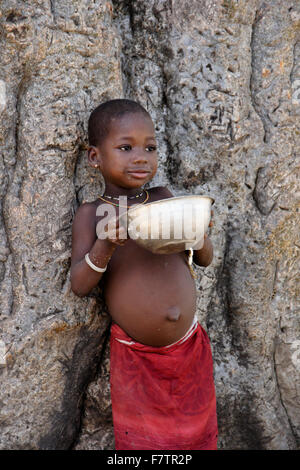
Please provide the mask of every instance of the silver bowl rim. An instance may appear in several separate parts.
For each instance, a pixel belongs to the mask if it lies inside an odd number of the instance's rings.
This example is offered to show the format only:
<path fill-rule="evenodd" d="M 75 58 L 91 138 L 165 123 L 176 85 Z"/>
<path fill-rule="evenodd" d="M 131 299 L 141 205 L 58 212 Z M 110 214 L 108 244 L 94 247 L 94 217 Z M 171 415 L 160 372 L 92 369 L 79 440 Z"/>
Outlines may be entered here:
<path fill-rule="evenodd" d="M 201 198 L 206 199 L 210 199 L 211 201 L 211 205 L 213 205 L 215 201 L 215 199 L 210 196 L 204 195 L 187 195 L 185 196 L 179 196 L 167 198 L 162 199 L 151 202 L 147 204 L 138 204 L 133 207 L 129 208 L 127 212 L 129 215 L 132 211 L 133 212 L 141 207 L 148 207 L 156 204 L 159 203 L 170 201 L 188 199 L 192 199 L 197 198 L 197 199 Z"/>

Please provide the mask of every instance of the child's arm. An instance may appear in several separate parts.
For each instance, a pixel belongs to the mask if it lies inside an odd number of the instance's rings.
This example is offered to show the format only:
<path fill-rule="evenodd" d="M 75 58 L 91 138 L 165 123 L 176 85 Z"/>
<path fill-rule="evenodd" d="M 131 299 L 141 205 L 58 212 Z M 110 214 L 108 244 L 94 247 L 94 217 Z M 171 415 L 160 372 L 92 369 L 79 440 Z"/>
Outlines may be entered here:
<path fill-rule="evenodd" d="M 193 256 L 193 260 L 197 265 L 206 267 L 211 264 L 211 263 L 213 259 L 213 247 L 211 242 L 206 233 L 204 236 L 204 243 L 203 247 L 199 250 L 194 250 Z"/>
<path fill-rule="evenodd" d="M 213 246 L 206 232 L 204 235 L 204 242 L 203 247 L 199 250 L 194 250 L 193 256 L 193 260 L 197 265 L 206 267 L 211 264 L 211 263 L 213 259 Z M 208 227 L 212 227 L 213 225 L 212 219 L 213 215 L 213 210 L 211 210 L 211 219 Z"/>
<path fill-rule="evenodd" d="M 78 296 L 82 297 L 88 294 L 99 282 L 103 274 L 92 269 L 87 263 L 85 259 L 86 253 L 89 253 L 89 258 L 94 265 L 100 268 L 105 268 L 117 246 L 123 244 L 127 241 L 119 239 L 123 227 L 117 229 L 117 238 L 104 240 L 98 239 L 96 235 L 95 212 L 95 206 L 86 202 L 77 210 L 72 227 L 72 245 L 71 268 L 71 289 Z"/>

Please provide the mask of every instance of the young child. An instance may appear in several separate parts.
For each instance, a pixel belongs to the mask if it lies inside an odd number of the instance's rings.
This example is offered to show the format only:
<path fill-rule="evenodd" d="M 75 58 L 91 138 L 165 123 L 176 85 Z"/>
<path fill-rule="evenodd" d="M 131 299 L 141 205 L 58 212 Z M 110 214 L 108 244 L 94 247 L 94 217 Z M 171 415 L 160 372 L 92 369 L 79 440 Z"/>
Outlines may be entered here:
<path fill-rule="evenodd" d="M 105 191 L 96 201 L 81 205 L 74 218 L 72 233 L 71 287 L 74 293 L 80 297 L 88 294 L 99 282 L 102 277 L 106 303 L 112 319 L 110 346 L 110 376 L 112 407 L 116 449 L 137 450 L 212 450 L 217 448 L 217 420 L 212 358 L 208 336 L 196 319 L 196 294 L 195 283 L 190 271 L 186 251 L 174 254 L 155 254 L 141 247 L 134 241 L 126 237 L 127 233 L 123 227 L 118 225 L 114 235 L 108 231 L 105 238 L 97 237 L 96 226 L 102 218 L 96 215 L 97 208 L 104 203 L 113 206 L 119 215 L 120 205 L 119 196 L 127 196 L 127 207 L 172 197 L 172 193 L 165 187 L 156 187 L 146 190 L 141 188 L 154 177 L 157 169 L 157 150 L 153 123 L 147 111 L 139 104 L 131 100 L 117 99 L 101 104 L 91 114 L 89 121 L 89 141 L 88 160 L 90 166 L 99 168 L 105 180 Z M 207 235 L 202 249 L 194 252 L 194 262 L 201 266 L 207 266 L 212 262 L 213 248 Z"/>

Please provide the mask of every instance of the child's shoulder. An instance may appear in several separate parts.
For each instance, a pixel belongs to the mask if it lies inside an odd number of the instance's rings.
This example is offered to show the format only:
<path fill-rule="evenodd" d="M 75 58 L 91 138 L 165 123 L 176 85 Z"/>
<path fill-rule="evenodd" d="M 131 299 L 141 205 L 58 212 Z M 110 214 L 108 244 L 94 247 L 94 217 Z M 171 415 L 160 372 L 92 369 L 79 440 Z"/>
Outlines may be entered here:
<path fill-rule="evenodd" d="M 170 190 L 166 187 L 162 186 L 156 186 L 158 187 L 154 187 L 147 190 L 151 196 L 164 199 L 165 198 L 173 197 L 173 195 Z"/>
<path fill-rule="evenodd" d="M 88 215 L 93 213 L 97 207 L 97 206 L 99 203 L 99 199 L 94 200 L 96 201 L 86 202 L 88 201 L 83 201 L 81 205 L 77 208 L 76 212 L 76 216 L 77 214 L 84 215 Z"/>
<path fill-rule="evenodd" d="M 83 201 L 83 202 L 77 209 L 74 216 L 73 225 L 82 224 L 94 224 L 96 219 L 96 212 L 98 203 L 98 199 L 94 201 L 90 202 Z"/>

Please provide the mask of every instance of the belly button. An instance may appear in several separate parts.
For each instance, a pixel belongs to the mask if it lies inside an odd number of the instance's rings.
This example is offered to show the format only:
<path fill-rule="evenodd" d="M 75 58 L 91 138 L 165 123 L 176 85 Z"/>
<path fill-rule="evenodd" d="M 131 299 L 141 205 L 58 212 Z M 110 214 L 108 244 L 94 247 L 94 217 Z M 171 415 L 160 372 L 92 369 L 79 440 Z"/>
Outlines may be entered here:
<path fill-rule="evenodd" d="M 180 315 L 180 311 L 179 307 L 175 306 L 171 306 L 173 307 L 168 308 L 167 313 L 167 319 L 171 321 L 177 321 L 179 319 Z"/>

